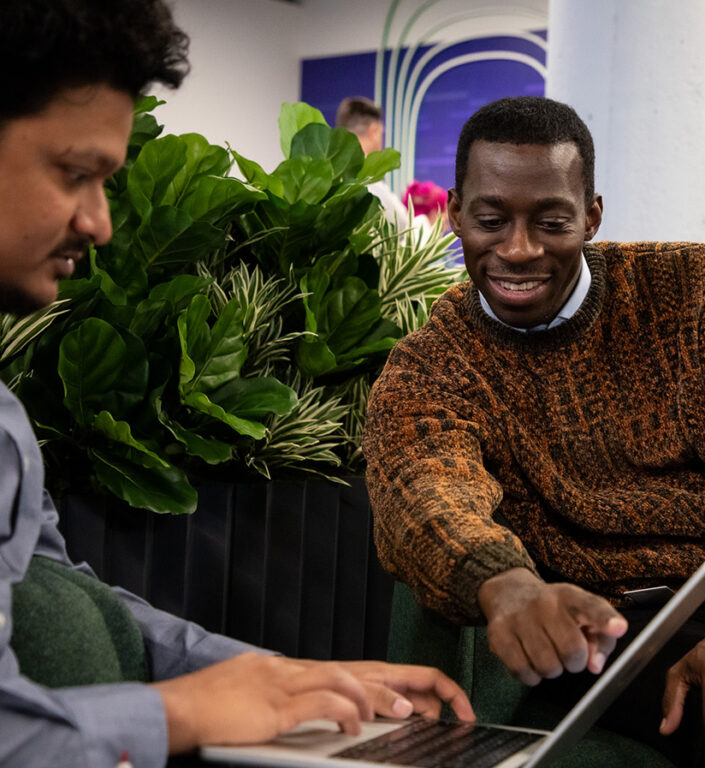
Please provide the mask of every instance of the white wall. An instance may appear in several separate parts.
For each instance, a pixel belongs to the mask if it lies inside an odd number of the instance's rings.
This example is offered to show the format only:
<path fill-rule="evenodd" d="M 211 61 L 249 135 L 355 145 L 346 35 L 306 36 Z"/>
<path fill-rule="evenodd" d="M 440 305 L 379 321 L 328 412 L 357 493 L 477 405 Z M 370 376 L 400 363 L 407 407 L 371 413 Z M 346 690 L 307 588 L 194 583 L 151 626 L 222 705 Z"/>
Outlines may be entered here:
<path fill-rule="evenodd" d="M 292 31 L 297 29 L 302 7 L 272 0 L 174 0 L 173 5 L 176 20 L 191 38 L 191 72 L 179 90 L 157 89 L 156 93 L 168 102 L 155 113 L 170 133 L 201 132 L 213 143 L 222 144 L 227 141 L 239 152 L 270 170 L 281 160 L 277 120 L 281 102 L 296 101 L 299 90 L 299 74 L 298 55 L 294 49 Z"/>
<path fill-rule="evenodd" d="M 598 239 L 631 240 L 705 240 L 705 185 L 701 176 L 705 161 L 704 121 L 705 117 L 705 0 L 674 3 L 669 0 L 618 0 L 551 0 L 547 95 L 572 105 L 590 127 L 596 147 L 596 187 L 604 196 L 605 212 Z"/>
<path fill-rule="evenodd" d="M 377 50 L 381 41 L 386 18 L 391 4 L 390 0 L 303 0 L 301 22 L 296 49 L 301 58 Z M 493 34 L 546 27 L 548 0 L 435 0 L 407 29 L 407 38 L 412 40 L 432 28 L 452 19 L 459 22 L 431 36 L 428 40 L 434 42 L 450 38 L 461 40 L 473 33 Z M 391 23 L 389 38 L 391 44 L 398 42 L 412 16 L 423 4 L 418 0 L 401 0 Z M 467 17 L 464 21 L 460 22 L 461 17 Z"/>
<path fill-rule="evenodd" d="M 270 170 L 281 160 L 277 121 L 281 102 L 298 100 L 300 85 L 300 59 L 378 49 L 391 0 L 305 0 L 299 5 L 272 0 L 172 0 L 176 20 L 191 37 L 191 73 L 177 93 L 162 88 L 155 91 L 168 102 L 158 110 L 157 116 L 169 132 L 182 133 L 192 131 L 202 133 L 213 143 L 221 144 L 227 141 L 239 152 Z M 464 31 L 489 34 L 546 27 L 547 0 L 437 0 L 409 28 L 408 39 L 417 39 L 430 29 L 447 21 L 471 14 L 473 18 L 439 32 L 429 39 L 464 39 Z M 422 4 L 421 0 L 401 0 L 391 27 L 390 44 L 397 44 L 407 21 Z"/>

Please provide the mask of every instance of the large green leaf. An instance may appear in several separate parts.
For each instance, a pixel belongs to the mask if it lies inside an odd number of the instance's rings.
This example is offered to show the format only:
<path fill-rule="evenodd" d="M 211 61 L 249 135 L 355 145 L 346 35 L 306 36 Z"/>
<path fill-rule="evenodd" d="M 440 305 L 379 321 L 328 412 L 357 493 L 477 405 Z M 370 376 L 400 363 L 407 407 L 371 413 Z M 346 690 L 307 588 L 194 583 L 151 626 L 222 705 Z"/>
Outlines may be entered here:
<path fill-rule="evenodd" d="M 179 309 L 183 301 L 205 291 L 213 282 L 212 278 L 195 275 L 178 275 L 170 280 L 158 284 L 152 288 L 149 295 L 149 299 L 156 301 L 164 300 L 173 305 L 175 309 Z"/>
<path fill-rule="evenodd" d="M 107 323 L 99 318 L 88 318 L 62 339 L 59 350 L 58 371 L 64 386 L 64 402 L 79 424 L 86 426 L 94 414 L 105 408 L 121 417 L 132 407 L 141 401 L 145 393 L 148 379 L 148 368 L 144 346 L 138 338 L 126 333 L 121 334 Z"/>
<path fill-rule="evenodd" d="M 319 332 L 323 335 L 331 349 L 337 354 L 345 352 L 364 336 L 380 318 L 381 299 L 376 291 L 368 288 L 364 281 L 356 277 L 347 277 L 340 288 L 329 292 L 321 306 L 321 312 L 319 316 Z"/>
<path fill-rule="evenodd" d="M 297 394 L 289 387 L 272 377 L 259 377 L 255 378 L 239 378 L 227 383 L 211 394 L 211 400 L 222 407 L 228 412 L 249 419 L 260 419 L 271 414 L 282 416 L 291 412 L 298 402 Z"/>
<path fill-rule="evenodd" d="M 224 307 L 213 326 L 210 333 L 210 344 L 201 359 L 201 365 L 194 379 L 194 387 L 203 392 L 208 392 L 221 386 L 235 377 L 239 376 L 240 370 L 247 356 L 247 349 L 244 344 L 243 336 L 242 313 L 237 300 L 233 299 Z"/>
<path fill-rule="evenodd" d="M 182 397 L 183 404 L 190 407 L 199 412 L 221 421 L 239 434 L 247 436 L 257 440 L 262 439 L 268 434 L 264 425 L 258 422 L 242 418 L 229 413 L 220 406 L 212 402 L 204 392 L 195 391 L 187 394 Z"/>
<path fill-rule="evenodd" d="M 90 450 L 97 480 L 116 496 L 134 507 L 147 509 L 159 513 L 182 514 L 194 513 L 197 505 L 198 497 L 183 471 L 171 465 L 164 467 L 146 454 L 125 447 L 123 456 L 117 453 L 94 449 Z"/>
<path fill-rule="evenodd" d="M 344 194 L 335 193 L 322 203 L 322 208 L 315 222 L 314 229 L 319 241 L 326 244 L 328 250 L 339 249 L 347 245 L 352 231 L 359 227 L 373 206 L 379 211 L 379 201 L 363 185 L 356 184 L 346 187 Z"/>
<path fill-rule="evenodd" d="M 193 193 L 194 188 L 198 186 L 196 182 L 209 175 L 222 176 L 228 172 L 231 162 L 229 154 L 225 148 L 212 145 L 200 134 L 182 134 L 178 138 L 184 148 L 184 161 L 178 172 L 173 176 L 160 204 L 180 207 L 184 198 Z"/>
<path fill-rule="evenodd" d="M 282 152 L 285 158 L 289 158 L 293 137 L 306 125 L 310 123 L 319 123 L 326 124 L 325 118 L 319 110 L 304 103 L 285 103 L 282 104 L 280 112 L 279 121 L 280 141 Z"/>
<path fill-rule="evenodd" d="M 266 190 L 269 185 L 269 175 L 254 161 L 248 159 L 231 149 L 230 151 L 246 181 L 261 190 Z"/>
<path fill-rule="evenodd" d="M 302 201 L 312 206 L 322 200 L 331 188 L 334 175 L 331 163 L 325 159 L 313 159 L 309 157 L 294 157 L 282 162 L 273 173 L 270 182 L 270 189 L 274 190 L 278 188 L 282 191 L 278 196 L 283 196 L 290 205 Z"/>
<path fill-rule="evenodd" d="M 227 240 L 226 233 L 205 221 L 195 222 L 184 210 L 162 206 L 154 209 L 142 223 L 136 234 L 136 241 L 147 265 L 161 265 L 186 262 L 193 263 L 224 246 Z"/>
<path fill-rule="evenodd" d="M 181 443 L 188 454 L 200 458 L 209 464 L 215 465 L 223 463 L 232 459 L 235 451 L 232 446 L 214 438 L 202 436 L 195 431 L 187 428 L 175 420 L 170 418 L 159 405 L 158 412 L 158 417 L 163 426 Z"/>
<path fill-rule="evenodd" d="M 197 369 L 202 363 L 202 358 L 210 342 L 210 328 L 207 322 L 212 310 L 210 302 L 205 295 L 196 295 L 191 301 L 187 310 L 181 313 L 178 318 L 178 330 L 181 348 L 180 375 L 180 385 L 182 389 L 193 380 Z"/>
<path fill-rule="evenodd" d="M 369 184 L 381 180 L 386 174 L 395 169 L 400 167 L 401 163 L 401 154 L 395 149 L 388 148 L 380 151 L 372 152 L 366 156 L 362 167 L 358 174 L 358 180 L 365 184 Z"/>
<path fill-rule="evenodd" d="M 100 287 L 105 297 L 114 304 L 119 306 L 123 306 L 127 304 L 127 296 L 125 291 L 119 286 L 115 282 L 109 273 L 105 270 L 99 267 L 96 262 L 96 253 L 92 245 L 89 254 L 91 274 L 97 276 L 100 283 Z"/>
<path fill-rule="evenodd" d="M 179 316 L 178 324 L 182 350 L 182 359 L 180 380 L 183 393 L 198 391 L 208 392 L 239 376 L 240 369 L 247 356 L 247 350 L 243 340 L 242 313 L 236 300 L 231 300 L 222 311 L 211 329 L 207 322 L 211 310 L 210 303 L 204 295 L 194 297 L 187 311 Z"/>
<path fill-rule="evenodd" d="M 347 179 L 354 179 L 362 168 L 364 160 L 364 153 L 356 136 L 343 128 L 332 128 L 319 123 L 311 123 L 300 130 L 293 138 L 291 145 L 291 157 L 304 156 L 328 160 L 333 170 L 333 176 L 337 183 Z"/>
<path fill-rule="evenodd" d="M 136 439 L 133 435 L 130 426 L 127 422 L 115 419 L 111 413 L 105 410 L 101 410 L 93 419 L 91 425 L 94 429 L 106 436 L 115 442 L 120 443 L 139 452 L 147 455 L 156 461 L 159 466 L 167 467 L 170 465 L 165 460 L 151 450 L 142 442 Z"/>
<path fill-rule="evenodd" d="M 266 199 L 266 193 L 255 188 L 237 179 L 208 176 L 198 180 L 197 184 L 184 196 L 181 202 L 181 206 L 195 221 L 202 220 L 213 223 L 227 213 L 233 214 L 247 206 L 252 206 L 259 200 Z"/>
<path fill-rule="evenodd" d="M 307 339 L 300 339 L 297 344 L 296 351 L 296 361 L 298 366 L 304 375 L 314 377 L 322 375 L 336 368 L 337 362 L 336 357 L 325 342 L 319 339 L 311 341 Z"/>
<path fill-rule="evenodd" d="M 152 208 L 160 205 L 172 181 L 183 168 L 186 158 L 186 145 L 176 136 L 169 135 L 147 142 L 143 147 L 128 174 L 127 187 L 129 198 L 136 210 L 142 218 L 146 217 Z"/>
<path fill-rule="evenodd" d="M 315 333 L 318 331 L 318 324 L 317 315 L 320 310 L 320 306 L 330 282 L 330 276 L 328 271 L 321 268 L 322 264 L 318 264 L 306 274 L 302 276 L 300 283 L 302 297 L 302 301 L 305 311 L 305 330 Z"/>

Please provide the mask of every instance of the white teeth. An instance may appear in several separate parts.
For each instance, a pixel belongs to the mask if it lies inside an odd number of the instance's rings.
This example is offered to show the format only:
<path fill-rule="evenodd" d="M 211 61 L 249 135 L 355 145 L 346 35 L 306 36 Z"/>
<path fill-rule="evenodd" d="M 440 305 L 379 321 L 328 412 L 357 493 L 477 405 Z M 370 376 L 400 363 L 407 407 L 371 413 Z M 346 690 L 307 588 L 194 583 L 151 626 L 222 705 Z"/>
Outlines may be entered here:
<path fill-rule="evenodd" d="M 532 289 L 540 285 L 542 281 L 528 281 L 520 283 L 514 283 L 502 281 L 498 281 L 500 286 L 506 290 L 513 291 L 527 291 Z"/>

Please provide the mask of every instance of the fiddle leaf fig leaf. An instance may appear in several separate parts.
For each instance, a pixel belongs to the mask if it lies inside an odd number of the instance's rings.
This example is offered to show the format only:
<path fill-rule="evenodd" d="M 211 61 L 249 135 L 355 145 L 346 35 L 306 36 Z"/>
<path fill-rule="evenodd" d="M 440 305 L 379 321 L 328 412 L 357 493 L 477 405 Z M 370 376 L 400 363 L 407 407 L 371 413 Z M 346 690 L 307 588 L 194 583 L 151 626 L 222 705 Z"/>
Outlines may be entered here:
<path fill-rule="evenodd" d="M 281 186 L 282 193 L 287 202 L 291 205 L 301 201 L 313 206 L 324 198 L 330 189 L 333 181 L 333 170 L 330 162 L 325 159 L 313 159 L 309 157 L 294 157 L 281 163 L 274 172 L 270 181 L 270 187 L 275 190 L 277 181 Z"/>
<path fill-rule="evenodd" d="M 151 211 L 148 216 L 142 223 L 136 233 L 136 242 L 147 266 L 161 266 L 183 262 L 192 263 L 215 250 L 222 248 L 228 239 L 226 233 L 205 221 L 194 222 L 186 211 L 168 206 L 161 206 Z"/>
<path fill-rule="evenodd" d="M 363 167 L 364 159 L 364 154 L 357 137 L 346 129 L 339 127 L 333 129 L 326 125 L 318 123 L 312 123 L 303 127 L 292 139 L 290 157 L 304 156 L 328 160 L 331 164 L 333 175 L 337 183 L 350 179 L 354 179 Z"/>
<path fill-rule="evenodd" d="M 160 205 L 172 181 L 183 168 L 186 158 L 186 145 L 176 136 L 169 135 L 146 142 L 128 173 L 127 188 L 129 198 L 136 210 L 143 218 L 147 217 L 152 208 Z"/>
<path fill-rule="evenodd" d="M 319 339 L 313 340 L 304 339 L 299 340 L 296 350 L 296 362 L 304 375 L 312 377 L 320 376 L 334 369 L 337 364 L 336 358 L 334 354 L 325 342 Z"/>
<path fill-rule="evenodd" d="M 291 388 L 283 384 L 273 377 L 259 377 L 255 378 L 239 378 L 227 383 L 211 394 L 212 401 L 230 413 L 236 414 L 240 417 L 257 420 L 271 414 L 282 416 L 289 414 L 294 408 L 298 401 L 296 394 Z"/>
<path fill-rule="evenodd" d="M 180 207 L 184 198 L 198 188 L 200 180 L 210 175 L 222 176 L 228 172 L 231 162 L 229 154 L 225 148 L 212 145 L 202 136 L 198 134 L 192 133 L 182 135 L 178 137 L 183 147 L 184 162 L 178 172 L 173 176 L 161 201 L 162 205 Z"/>
<path fill-rule="evenodd" d="M 265 426 L 259 422 L 241 418 L 229 413 L 222 407 L 212 402 L 205 393 L 195 391 L 183 396 L 182 401 L 185 405 L 190 407 L 199 412 L 216 419 L 222 422 L 239 434 L 247 436 L 257 440 L 263 439 L 268 434 Z"/>
<path fill-rule="evenodd" d="M 115 282 L 109 273 L 97 265 L 95 249 L 91 246 L 89 254 L 91 273 L 98 277 L 103 294 L 114 304 L 120 306 L 125 306 L 127 303 L 127 296 L 125 291 L 119 286 Z"/>
<path fill-rule="evenodd" d="M 154 459 L 160 466 L 165 467 L 169 466 L 168 462 L 149 449 L 141 442 L 133 437 L 129 423 L 123 421 L 115 420 L 111 413 L 103 409 L 93 418 L 91 426 L 95 429 L 115 442 L 120 443 L 147 455 Z"/>
<path fill-rule="evenodd" d="M 195 390 L 208 392 L 237 377 L 248 354 L 243 339 L 242 313 L 238 303 L 233 299 L 226 305 L 211 328 L 208 324 L 208 318 L 211 313 L 211 305 L 206 296 L 200 295 L 194 297 L 187 311 L 179 316 L 178 325 L 182 351 L 181 376 L 182 392 L 187 393 Z"/>
<path fill-rule="evenodd" d="M 231 149 L 231 153 L 237 164 L 244 178 L 248 183 L 261 190 L 266 190 L 269 185 L 269 175 L 254 161 L 248 159 Z"/>
<path fill-rule="evenodd" d="M 305 126 L 311 123 L 319 123 L 327 125 L 325 119 L 319 110 L 304 103 L 285 103 L 282 104 L 279 119 L 280 140 L 282 152 L 285 158 L 289 158 L 293 137 Z"/>
<path fill-rule="evenodd" d="M 193 430 L 188 429 L 167 415 L 160 407 L 158 417 L 161 424 L 182 444 L 189 455 L 198 457 L 209 464 L 215 465 L 231 460 L 234 454 L 234 450 L 232 446 L 217 439 L 204 436 Z"/>
<path fill-rule="evenodd" d="M 198 184 L 182 201 L 182 209 L 188 213 L 194 221 L 202 220 L 213 223 L 227 213 L 232 214 L 246 207 L 250 207 L 260 200 L 266 199 L 266 193 L 237 179 L 214 176 L 208 176 L 199 180 Z"/>
<path fill-rule="evenodd" d="M 381 300 L 377 291 L 371 289 L 358 277 L 347 277 L 341 287 L 328 293 L 321 307 L 321 313 L 319 317 L 319 329 L 330 347 L 336 353 L 345 352 L 364 336 L 380 317 Z"/>
<path fill-rule="evenodd" d="M 358 181 L 366 185 L 379 181 L 384 178 L 387 173 L 400 167 L 401 163 L 401 155 L 396 149 L 388 148 L 383 150 L 372 152 L 365 157 L 364 163 L 357 176 Z"/>
<path fill-rule="evenodd" d="M 58 372 L 64 387 L 64 403 L 80 425 L 87 426 L 92 416 L 105 408 L 121 416 L 144 398 L 148 377 L 148 366 L 144 346 L 140 339 L 127 333 L 121 334 L 106 322 L 98 318 L 88 318 L 62 339 L 59 350 Z"/>
<path fill-rule="evenodd" d="M 97 481 L 119 498 L 136 508 L 144 508 L 160 514 L 189 514 L 195 511 L 198 499 L 197 493 L 191 485 L 183 471 L 172 465 L 164 466 L 147 454 L 125 447 L 123 455 L 94 449 L 90 451 Z"/>

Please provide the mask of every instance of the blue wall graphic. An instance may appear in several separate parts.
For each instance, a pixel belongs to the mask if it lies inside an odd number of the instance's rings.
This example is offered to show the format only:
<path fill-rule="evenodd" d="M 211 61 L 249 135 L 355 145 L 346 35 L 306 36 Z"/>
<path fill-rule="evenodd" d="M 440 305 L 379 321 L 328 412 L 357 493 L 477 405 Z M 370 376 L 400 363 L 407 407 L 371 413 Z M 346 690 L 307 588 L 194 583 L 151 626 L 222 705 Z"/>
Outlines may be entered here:
<path fill-rule="evenodd" d="M 401 150 L 405 165 L 392 178 L 392 185 L 399 194 L 412 179 L 430 180 L 446 188 L 454 185 L 454 161 L 458 135 L 465 120 L 483 104 L 503 96 L 544 94 L 545 32 L 478 38 L 451 44 L 398 49 L 394 55 L 387 50 L 384 63 L 384 83 L 392 83 L 393 94 L 387 88 L 383 102 L 386 113 L 386 144 Z M 374 98 L 377 53 L 368 53 L 302 60 L 301 99 L 321 110 L 329 123 L 333 124 L 338 103 L 346 96 L 361 95 Z M 394 67 L 394 77 L 389 77 L 390 67 Z"/>

